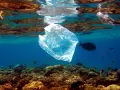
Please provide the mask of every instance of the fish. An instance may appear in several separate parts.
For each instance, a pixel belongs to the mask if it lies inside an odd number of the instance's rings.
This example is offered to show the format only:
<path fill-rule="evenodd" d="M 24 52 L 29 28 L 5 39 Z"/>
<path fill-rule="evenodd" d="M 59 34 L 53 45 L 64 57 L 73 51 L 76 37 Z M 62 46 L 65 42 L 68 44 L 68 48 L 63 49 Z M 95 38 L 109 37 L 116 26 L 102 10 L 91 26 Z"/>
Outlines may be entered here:
<path fill-rule="evenodd" d="M 88 42 L 86 43 L 79 43 L 79 47 L 80 46 L 84 49 L 88 51 L 92 51 L 96 50 L 96 45 L 94 43 Z"/>
<path fill-rule="evenodd" d="M 108 49 L 113 50 L 115 48 L 110 48 Z"/>
<path fill-rule="evenodd" d="M 34 61 L 33 60 L 33 64 L 36 64 L 38 62 Z"/>
<path fill-rule="evenodd" d="M 81 35 L 90 34 L 94 33 L 90 31 L 85 31 L 84 33 L 84 31 L 79 34 Z"/>
<path fill-rule="evenodd" d="M 8 68 L 11 69 L 13 68 L 13 65 L 8 65 Z"/>

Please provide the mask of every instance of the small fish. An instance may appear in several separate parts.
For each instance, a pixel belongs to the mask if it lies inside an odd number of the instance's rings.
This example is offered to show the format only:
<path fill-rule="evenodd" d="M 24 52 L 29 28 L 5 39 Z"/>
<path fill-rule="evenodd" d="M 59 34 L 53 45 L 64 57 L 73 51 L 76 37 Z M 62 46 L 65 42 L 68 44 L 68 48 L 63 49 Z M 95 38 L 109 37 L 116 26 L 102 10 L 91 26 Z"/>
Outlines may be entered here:
<path fill-rule="evenodd" d="M 110 48 L 110 50 L 113 50 L 115 48 Z"/>
<path fill-rule="evenodd" d="M 36 64 L 38 62 L 34 61 L 33 60 L 33 64 Z"/>
<path fill-rule="evenodd" d="M 113 65 L 115 62 L 116 61 L 112 61 Z"/>
<path fill-rule="evenodd" d="M 79 62 L 77 62 L 76 65 L 81 66 L 83 66 L 83 64 Z"/>
<path fill-rule="evenodd" d="M 13 65 L 8 65 L 8 68 L 11 69 L 13 68 Z"/>
<path fill-rule="evenodd" d="M 86 31 L 82 31 L 84 32 L 80 33 L 80 35 L 92 34 L 94 32 Z"/>
<path fill-rule="evenodd" d="M 96 50 L 96 45 L 94 43 L 88 42 L 86 43 L 80 43 L 79 46 L 80 46 L 86 50 L 88 51 L 92 51 Z"/>

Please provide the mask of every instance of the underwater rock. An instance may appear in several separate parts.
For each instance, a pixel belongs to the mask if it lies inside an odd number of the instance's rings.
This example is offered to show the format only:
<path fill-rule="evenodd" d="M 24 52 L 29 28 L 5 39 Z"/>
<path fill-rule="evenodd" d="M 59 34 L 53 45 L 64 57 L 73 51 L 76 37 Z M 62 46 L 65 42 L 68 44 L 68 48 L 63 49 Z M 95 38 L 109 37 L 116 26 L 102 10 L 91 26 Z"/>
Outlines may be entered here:
<path fill-rule="evenodd" d="M 0 85 L 0 90 L 14 90 L 11 84 L 12 83 L 5 83 L 4 85 Z"/>
<path fill-rule="evenodd" d="M 83 90 L 97 90 L 97 88 L 93 86 L 88 84 L 84 84 L 84 86 L 80 89 Z"/>
<path fill-rule="evenodd" d="M 39 9 L 40 9 L 40 5 L 36 4 L 33 4 L 29 2 L 25 2 L 19 1 L 17 3 L 17 1 L 3 0 L 2 1 L 0 0 L 0 9 L 3 9 L 17 11 L 28 11 L 26 12 L 31 11 L 35 11 Z"/>
<path fill-rule="evenodd" d="M 24 77 L 19 80 L 16 85 L 15 88 L 17 88 L 17 90 L 22 90 L 22 87 L 29 83 L 29 81 L 30 81 L 32 77 L 31 77 L 27 76 L 29 77 Z"/>
<path fill-rule="evenodd" d="M 3 86 L 4 89 L 7 90 L 13 90 L 13 88 L 11 84 L 12 83 L 5 83 Z"/>
<path fill-rule="evenodd" d="M 14 70 L 15 73 L 20 73 L 24 70 L 26 69 L 26 65 L 19 65 L 19 64 L 15 66 L 13 70 Z"/>
<path fill-rule="evenodd" d="M 32 68 L 32 69 L 27 67 L 27 69 L 23 72 L 19 75 L 14 72 L 13 72 L 8 75 L 4 74 L 5 73 L 0 74 L 0 90 L 120 90 L 120 85 L 119 87 L 120 81 L 120 80 L 116 79 L 117 77 L 118 79 L 117 74 L 119 71 L 117 72 L 117 70 L 110 70 L 108 76 L 103 76 L 101 77 L 97 71 L 90 68 L 85 67 L 77 65 L 72 65 L 68 64 L 70 65 L 59 65 L 49 66 L 43 69 L 44 70 L 40 72 L 33 72 L 32 70 L 36 68 Z M 48 73 L 48 75 L 46 77 L 45 73 L 49 72 Z M 8 69 L 11 73 L 12 70 L 10 68 L 10 70 Z M 26 70 L 31 70 L 31 72 L 27 71 Z M 42 72 L 45 74 L 42 74 L 40 73 Z M 8 72 L 7 71 L 7 70 L 4 71 Z M 26 71 L 27 73 L 24 72 Z"/>
<path fill-rule="evenodd" d="M 43 84 L 42 82 L 38 81 L 33 81 L 25 85 L 22 89 L 23 90 L 48 90 Z"/>
<path fill-rule="evenodd" d="M 60 65 L 57 65 L 53 66 L 49 66 L 45 68 L 45 73 L 44 74 L 45 76 L 49 76 L 54 73 L 58 73 L 59 71 L 63 71 L 64 70 L 64 66 Z"/>
<path fill-rule="evenodd" d="M 117 76 L 120 81 L 120 69 L 118 69 L 117 72 Z"/>
<path fill-rule="evenodd" d="M 76 45 L 78 42 L 77 36 L 73 33 L 69 31 L 69 30 L 65 28 L 60 25 L 56 24 L 50 24 L 49 26 L 45 27 L 45 35 L 39 35 L 39 43 L 40 47 L 44 50 L 50 55 L 55 58 L 55 59 L 60 60 L 71 62 L 72 60 L 73 55 L 76 47 Z"/>
<path fill-rule="evenodd" d="M 80 46 L 86 50 L 88 51 L 92 51 L 96 50 L 96 45 L 94 43 L 88 42 L 86 43 L 80 43 L 79 46 Z"/>
<path fill-rule="evenodd" d="M 112 84 L 114 85 L 110 85 L 106 87 L 102 85 L 99 85 L 96 87 L 89 84 L 85 84 L 82 86 L 83 87 L 78 90 L 120 90 L 120 86 L 118 85 Z"/>
<path fill-rule="evenodd" d="M 83 85 L 83 82 L 79 81 L 72 83 L 70 89 L 71 90 L 78 90 L 80 85 Z"/>
<path fill-rule="evenodd" d="M 114 85 L 110 85 L 105 89 L 110 90 L 120 90 L 120 86 L 118 85 L 112 84 Z"/>
<path fill-rule="evenodd" d="M 117 81 L 118 80 L 118 76 L 116 75 L 118 75 L 117 71 L 108 71 L 108 73 L 106 74 L 108 74 L 106 78 L 107 80 L 112 81 Z"/>
<path fill-rule="evenodd" d="M 44 71 L 44 68 L 43 67 L 36 67 L 32 69 L 32 72 L 37 73 L 41 73 L 39 72 Z"/>

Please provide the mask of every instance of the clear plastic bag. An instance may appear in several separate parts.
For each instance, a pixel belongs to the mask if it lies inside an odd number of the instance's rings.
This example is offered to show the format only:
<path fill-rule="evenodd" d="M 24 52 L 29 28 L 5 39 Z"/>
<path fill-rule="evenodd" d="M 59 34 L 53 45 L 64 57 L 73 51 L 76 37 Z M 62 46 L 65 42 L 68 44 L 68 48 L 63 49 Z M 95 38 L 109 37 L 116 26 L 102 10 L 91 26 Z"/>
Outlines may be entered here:
<path fill-rule="evenodd" d="M 78 40 L 75 34 L 69 31 L 69 30 L 58 24 L 51 24 L 49 25 L 44 28 L 45 30 L 45 35 L 39 35 L 39 44 L 43 50 L 44 50 L 50 55 L 55 58 L 55 59 L 60 60 L 71 62 L 76 46 L 78 42 Z"/>

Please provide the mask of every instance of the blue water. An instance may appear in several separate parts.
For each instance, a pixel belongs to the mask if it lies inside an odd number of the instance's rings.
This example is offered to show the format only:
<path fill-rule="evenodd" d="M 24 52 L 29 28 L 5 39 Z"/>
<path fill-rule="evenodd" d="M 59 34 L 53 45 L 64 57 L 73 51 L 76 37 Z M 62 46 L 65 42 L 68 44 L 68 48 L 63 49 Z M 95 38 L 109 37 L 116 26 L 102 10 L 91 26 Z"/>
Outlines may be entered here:
<path fill-rule="evenodd" d="M 120 64 L 119 66 L 120 60 L 120 36 L 120 27 L 116 25 L 111 27 L 113 28 L 111 29 L 107 29 L 95 30 L 90 34 L 82 34 L 82 32 L 74 32 L 77 36 L 79 40 L 79 42 L 91 42 L 95 44 L 96 46 L 96 50 L 94 51 L 88 51 L 77 45 L 73 58 L 71 63 L 63 61 L 60 61 L 55 59 L 49 55 L 43 50 L 41 48 L 39 45 L 38 40 L 38 36 L 33 36 L 19 35 L 19 37 L 15 35 L 0 35 L 0 67 L 8 67 L 9 65 L 24 64 L 28 65 L 30 67 L 34 67 L 42 65 L 46 65 L 65 64 L 75 64 L 79 62 L 87 67 L 94 67 L 98 69 L 106 69 L 110 67 L 115 68 L 120 68 Z M 19 20 L 33 18 L 44 18 L 44 16 L 40 16 L 36 14 L 26 14 L 22 13 L 16 16 L 5 16 L 5 19 L 1 20 L 0 22 L 9 25 L 8 28 L 22 27 L 24 26 L 28 27 L 32 25 L 34 26 L 36 22 L 32 23 L 20 24 L 16 24 L 11 20 Z M 67 16 L 64 18 L 70 22 L 63 22 L 61 25 L 63 24 L 79 22 L 80 21 L 84 21 L 84 18 L 90 18 L 91 20 L 96 19 L 96 15 L 94 14 L 82 14 L 79 16 L 75 14 L 76 15 L 71 16 Z M 96 7 L 96 5 L 97 4 L 93 5 L 92 4 L 87 7 Z M 115 19 L 117 19 L 117 17 L 115 15 L 111 16 Z M 36 23 L 39 24 L 45 24 L 42 22 Z M 37 63 L 35 64 L 32 62 L 36 61 Z M 43 1 L 45 4 L 44 0 Z M 109 49 L 112 48 L 114 49 Z"/>
<path fill-rule="evenodd" d="M 62 61 L 56 60 L 45 52 L 45 51 L 41 49 L 38 43 L 38 37 L 24 36 L 24 35 L 19 36 L 19 38 L 14 35 L 8 35 L 2 36 L 1 34 L 0 41 L 0 66 L 3 67 L 8 67 L 8 65 L 25 64 L 29 66 L 29 67 L 38 66 L 46 64 L 48 65 L 61 64 L 75 64 L 78 62 L 79 62 L 88 67 L 94 67 L 98 69 L 106 69 L 109 67 L 116 68 L 120 68 L 120 64 L 119 66 L 120 60 L 119 61 L 120 55 L 119 56 L 120 51 L 120 34 L 119 27 L 117 26 L 115 27 L 112 28 L 114 29 L 106 30 L 97 30 L 90 34 L 86 34 L 76 33 L 77 37 L 78 37 L 80 42 L 91 42 L 95 44 L 96 46 L 96 50 L 94 51 L 88 51 L 84 49 L 80 46 L 77 46 L 71 63 L 66 62 Z M 38 63 L 36 65 L 32 62 L 35 61 Z M 113 48 L 112 50 L 109 48 Z"/>

